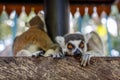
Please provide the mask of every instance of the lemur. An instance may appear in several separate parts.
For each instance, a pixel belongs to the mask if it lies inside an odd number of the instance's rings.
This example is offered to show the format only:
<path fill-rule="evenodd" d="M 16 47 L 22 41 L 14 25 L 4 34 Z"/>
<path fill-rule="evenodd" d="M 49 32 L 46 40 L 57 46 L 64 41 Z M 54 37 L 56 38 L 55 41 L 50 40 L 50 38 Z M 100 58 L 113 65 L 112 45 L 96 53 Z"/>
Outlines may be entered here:
<path fill-rule="evenodd" d="M 33 56 L 31 55 L 36 54 L 37 56 L 36 52 L 39 53 L 39 52 L 42 53 L 44 52 L 49 53 L 49 52 L 52 53 L 56 50 L 57 46 L 57 45 L 53 43 L 53 42 L 48 35 L 46 31 L 45 33 L 44 27 L 44 23 L 42 19 L 41 20 L 40 16 L 36 15 L 38 16 L 33 17 L 28 23 L 29 24 L 27 24 L 29 28 L 28 30 L 24 32 L 20 35 L 16 37 L 13 43 L 13 47 L 11 48 L 13 48 L 13 52 L 14 56 Z"/>
<path fill-rule="evenodd" d="M 93 31 L 87 34 L 82 34 L 78 33 L 68 34 L 64 36 L 57 36 L 56 39 L 57 43 L 59 44 L 60 48 L 59 47 L 60 52 L 53 55 L 53 57 L 62 57 L 66 55 L 79 56 L 81 57 L 81 65 L 83 66 L 87 66 L 85 65 L 89 64 L 91 56 L 103 56 L 104 52 L 103 44 L 102 41 L 99 36 L 96 32 Z"/>
<path fill-rule="evenodd" d="M 39 16 L 35 16 L 29 23 L 30 27 L 28 30 L 19 36 L 14 40 L 13 48 L 13 52 L 15 56 L 37 56 L 41 55 L 46 57 L 47 56 L 51 56 L 55 58 L 59 58 L 68 55 L 73 55 L 81 56 L 81 65 L 84 66 L 85 66 L 90 63 L 89 62 L 92 55 L 96 56 L 100 56 L 104 54 L 102 41 L 96 32 L 91 32 L 87 34 L 82 34 L 78 33 L 68 34 L 64 36 L 58 36 L 55 38 L 58 45 L 52 42 L 50 38 L 44 30 L 43 27 L 44 23 L 43 22 Z"/>

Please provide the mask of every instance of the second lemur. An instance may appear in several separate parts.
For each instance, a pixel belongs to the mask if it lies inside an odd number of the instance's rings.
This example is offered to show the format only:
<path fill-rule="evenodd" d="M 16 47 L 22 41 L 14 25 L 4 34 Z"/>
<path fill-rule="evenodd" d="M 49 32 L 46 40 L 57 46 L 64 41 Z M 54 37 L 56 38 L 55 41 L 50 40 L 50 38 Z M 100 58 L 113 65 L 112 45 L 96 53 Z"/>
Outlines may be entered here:
<path fill-rule="evenodd" d="M 53 43 L 53 42 L 45 31 L 44 28 L 44 23 L 41 19 L 40 16 L 36 16 L 34 17 L 28 22 L 29 28 L 28 30 L 24 32 L 20 35 L 15 38 L 13 45 L 13 52 L 14 56 L 28 56 L 37 55 L 36 52 L 38 53 L 42 51 L 44 51 L 46 53 L 52 53 L 56 50 L 57 46 L 57 45 Z"/>
<path fill-rule="evenodd" d="M 68 55 L 76 56 L 80 56 L 81 58 L 81 64 L 82 66 L 86 66 L 88 63 L 89 65 L 89 63 L 91 56 L 102 56 L 104 54 L 104 50 L 102 41 L 99 36 L 96 32 L 93 31 L 87 34 L 83 34 L 79 33 L 68 34 L 64 36 L 57 36 L 56 39 L 57 43 L 59 44 L 60 48 L 59 47 L 60 52 L 53 55 L 53 57 L 62 57 Z"/>

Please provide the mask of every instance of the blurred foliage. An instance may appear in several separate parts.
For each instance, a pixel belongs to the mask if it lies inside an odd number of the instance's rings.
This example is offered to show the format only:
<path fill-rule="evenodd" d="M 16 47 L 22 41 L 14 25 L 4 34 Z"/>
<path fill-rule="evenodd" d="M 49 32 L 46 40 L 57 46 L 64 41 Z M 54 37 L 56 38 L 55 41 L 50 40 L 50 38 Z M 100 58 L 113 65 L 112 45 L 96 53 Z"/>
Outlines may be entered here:
<path fill-rule="evenodd" d="M 11 27 L 6 24 L 2 23 L 0 23 L 0 39 L 2 40 L 6 39 L 10 34 L 11 36 L 12 31 L 11 33 Z"/>
<path fill-rule="evenodd" d="M 120 36 L 116 37 L 112 37 L 112 42 L 113 48 L 119 51 L 120 53 Z"/>

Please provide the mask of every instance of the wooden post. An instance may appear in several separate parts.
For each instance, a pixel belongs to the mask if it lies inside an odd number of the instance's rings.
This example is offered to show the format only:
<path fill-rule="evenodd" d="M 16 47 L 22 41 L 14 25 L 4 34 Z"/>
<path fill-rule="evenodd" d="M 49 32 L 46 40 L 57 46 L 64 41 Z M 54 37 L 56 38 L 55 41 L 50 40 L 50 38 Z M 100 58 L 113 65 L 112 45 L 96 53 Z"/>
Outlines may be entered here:
<path fill-rule="evenodd" d="M 66 57 L 62 59 L 45 58 L 43 57 L 34 58 L 22 57 L 10 57 L 2 58 L 1 56 L 0 61 L 0 80 L 120 80 L 120 58 L 114 57 L 115 58 L 106 57 L 98 58 L 100 57 L 91 58 L 90 65 L 89 65 L 85 67 L 80 66 L 80 62 L 79 59 L 75 59 L 74 57 Z"/>
<path fill-rule="evenodd" d="M 45 0 L 44 4 L 45 2 L 45 8 L 44 6 L 45 10 L 45 19 L 47 27 L 48 33 L 48 34 L 51 38 L 54 42 L 55 41 L 55 37 L 58 35 L 61 35 L 62 36 L 66 34 L 67 32 L 68 34 L 69 26 L 69 0 Z"/>

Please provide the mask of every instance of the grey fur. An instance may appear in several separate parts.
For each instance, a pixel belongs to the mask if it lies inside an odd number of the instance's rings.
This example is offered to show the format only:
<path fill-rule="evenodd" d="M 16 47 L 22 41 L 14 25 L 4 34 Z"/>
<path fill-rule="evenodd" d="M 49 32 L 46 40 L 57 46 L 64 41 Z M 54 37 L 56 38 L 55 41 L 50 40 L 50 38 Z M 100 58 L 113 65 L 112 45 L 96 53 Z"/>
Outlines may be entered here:
<path fill-rule="evenodd" d="M 98 34 L 95 32 L 91 32 L 87 34 L 82 34 L 78 33 L 68 34 L 63 37 L 61 36 L 56 37 L 56 40 L 59 45 L 61 48 L 64 55 L 66 54 L 71 55 L 75 55 L 76 50 L 78 50 L 81 52 L 79 53 L 83 55 L 80 57 L 82 57 L 81 61 L 82 59 L 81 64 L 82 66 L 86 66 L 88 63 L 89 65 L 89 63 L 91 56 L 100 56 L 104 54 L 103 51 L 103 46 L 102 41 Z M 72 45 L 75 45 L 75 48 L 70 50 L 67 48 L 67 44 L 69 43 L 72 43 Z M 82 40 L 84 43 L 84 48 L 79 47 L 79 46 L 81 42 Z M 58 54 L 60 54 L 59 52 Z"/>
<path fill-rule="evenodd" d="M 64 36 L 65 40 L 65 43 L 69 42 L 71 40 L 80 40 L 85 41 L 85 39 L 83 35 L 81 34 L 75 33 L 77 34 L 69 34 Z"/>

